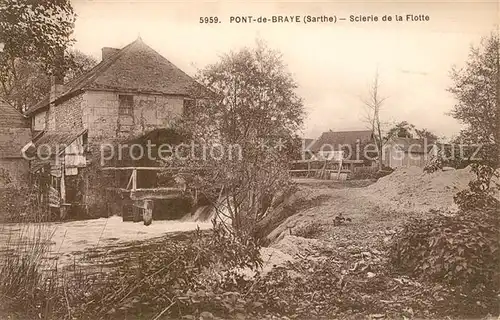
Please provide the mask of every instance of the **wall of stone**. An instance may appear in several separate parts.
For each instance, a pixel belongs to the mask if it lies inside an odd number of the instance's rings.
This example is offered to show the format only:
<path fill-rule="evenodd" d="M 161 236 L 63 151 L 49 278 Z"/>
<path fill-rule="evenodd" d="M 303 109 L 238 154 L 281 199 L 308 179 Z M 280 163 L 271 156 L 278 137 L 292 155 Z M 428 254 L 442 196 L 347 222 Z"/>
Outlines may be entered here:
<path fill-rule="evenodd" d="M 51 107 L 51 112 L 54 113 L 55 123 L 55 130 L 60 131 L 68 131 L 83 130 L 82 109 L 84 101 L 84 95 L 80 94 L 69 99 L 58 105 Z"/>
<path fill-rule="evenodd" d="M 82 105 L 82 110 L 83 126 L 89 130 L 89 138 L 115 138 L 132 136 L 136 136 L 154 129 L 159 128 L 166 127 L 170 121 L 176 120 L 182 113 L 184 100 L 182 96 L 165 96 L 146 94 L 133 94 L 133 115 L 119 115 L 119 95 L 124 93 L 96 91 L 87 91 L 84 95 L 84 102 Z"/>

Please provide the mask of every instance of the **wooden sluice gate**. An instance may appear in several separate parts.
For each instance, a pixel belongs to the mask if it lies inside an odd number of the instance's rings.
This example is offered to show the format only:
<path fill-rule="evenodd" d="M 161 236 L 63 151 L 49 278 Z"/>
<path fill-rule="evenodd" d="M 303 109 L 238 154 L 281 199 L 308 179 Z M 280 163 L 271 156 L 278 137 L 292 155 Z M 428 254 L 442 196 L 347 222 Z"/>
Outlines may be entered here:
<path fill-rule="evenodd" d="M 159 202 L 166 201 L 177 202 L 177 205 L 172 205 L 173 210 L 177 209 L 182 210 L 182 203 L 188 203 L 196 204 L 198 200 L 197 197 L 198 193 L 196 189 L 192 188 L 188 188 L 186 182 L 181 178 L 176 180 L 176 186 L 162 187 L 157 186 L 153 187 L 138 187 L 138 176 L 139 172 L 171 172 L 173 176 L 182 176 L 182 171 L 191 171 L 200 169 L 172 167 L 103 167 L 102 171 L 130 172 L 127 184 L 125 188 L 119 186 L 106 188 L 106 192 L 111 192 L 118 196 L 118 198 L 121 203 L 121 212 L 123 221 L 132 221 L 137 222 L 144 221 L 145 226 L 151 224 L 155 207 Z"/>

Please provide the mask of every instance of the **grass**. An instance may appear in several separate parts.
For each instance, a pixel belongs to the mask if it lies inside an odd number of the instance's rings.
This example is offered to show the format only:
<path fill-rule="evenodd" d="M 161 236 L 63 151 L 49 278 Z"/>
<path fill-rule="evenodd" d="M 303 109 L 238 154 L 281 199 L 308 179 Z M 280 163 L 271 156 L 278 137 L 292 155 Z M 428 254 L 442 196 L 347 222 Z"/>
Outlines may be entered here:
<path fill-rule="evenodd" d="M 50 250 L 51 240 L 53 233 L 43 224 L 29 225 L 24 224 L 18 225 L 3 226 L 2 234 L 7 235 L 5 240 L 2 244 L 0 270 L 0 294 L 7 299 L 3 301 L 8 309 L 20 309 L 31 310 L 39 313 L 42 307 L 39 302 L 49 297 L 57 284 L 48 280 L 44 272 L 49 266 L 46 260 L 47 255 Z M 46 273 L 50 274 L 50 270 Z"/>

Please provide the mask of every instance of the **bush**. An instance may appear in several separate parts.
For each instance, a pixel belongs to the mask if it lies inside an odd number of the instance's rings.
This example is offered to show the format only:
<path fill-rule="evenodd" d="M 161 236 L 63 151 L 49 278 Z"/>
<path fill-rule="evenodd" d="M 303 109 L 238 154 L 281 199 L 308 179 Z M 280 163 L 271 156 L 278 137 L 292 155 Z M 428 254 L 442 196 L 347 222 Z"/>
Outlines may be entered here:
<path fill-rule="evenodd" d="M 36 222 L 49 221 L 51 218 L 49 212 L 42 207 L 37 205 L 35 192 L 32 189 L 11 185 L 0 187 L 0 205 L 2 209 L 0 217 L 0 221 L 5 222 Z"/>
<path fill-rule="evenodd" d="M 500 231 L 500 218 L 496 209 L 463 212 L 459 215 L 451 217 L 441 216 L 426 220 L 414 220 L 407 224 L 404 228 L 395 238 L 390 251 L 390 263 L 399 270 L 421 278 L 441 282 L 471 290 L 478 290 L 484 294 L 488 292 L 493 294 L 498 288 L 500 276 L 499 268 L 500 264 L 500 245 L 498 239 L 498 235 Z"/>
<path fill-rule="evenodd" d="M 425 165 L 423 169 L 424 172 L 427 173 L 431 173 L 442 170 L 443 168 L 443 160 L 438 157 L 432 157 Z"/>
<path fill-rule="evenodd" d="M 469 189 L 467 189 L 457 193 L 454 197 L 455 202 L 461 210 L 482 209 L 495 208 L 500 211 L 500 201 L 493 197 L 493 194 L 498 186 L 493 186 L 492 178 L 498 174 L 493 167 L 487 165 L 477 164 L 473 164 L 471 167 L 472 172 L 477 175 L 477 179 L 469 182 Z"/>

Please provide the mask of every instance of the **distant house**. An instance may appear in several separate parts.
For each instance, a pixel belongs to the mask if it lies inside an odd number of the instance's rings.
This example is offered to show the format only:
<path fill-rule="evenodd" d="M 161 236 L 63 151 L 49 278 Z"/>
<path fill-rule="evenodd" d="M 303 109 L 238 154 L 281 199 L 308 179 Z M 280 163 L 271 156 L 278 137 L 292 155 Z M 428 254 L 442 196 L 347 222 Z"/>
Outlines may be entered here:
<path fill-rule="evenodd" d="M 49 187 L 45 189 L 57 194 L 62 202 L 70 199 L 69 190 L 80 189 L 88 193 L 71 198 L 84 200 L 85 207 L 90 201 L 89 193 L 99 194 L 99 190 L 92 191 L 93 182 L 89 182 L 90 173 L 86 168 L 103 144 L 129 141 L 145 135 L 153 131 L 167 128 L 199 100 L 206 97 L 206 89 L 192 78 L 146 44 L 140 38 L 121 49 L 107 47 L 102 49 L 102 61 L 88 72 L 68 83 L 62 83 L 63 76 L 59 75 L 52 78 L 51 92 L 43 99 L 28 109 L 26 114 L 29 118 L 31 127 L 36 136 L 31 143 L 31 147 L 51 149 L 44 161 L 32 161 L 31 173 L 37 177 L 36 181 L 49 182 Z M 82 156 L 88 158 L 82 162 Z"/>
<path fill-rule="evenodd" d="M 0 185 L 8 183 L 20 184 L 27 183 L 29 176 L 29 161 L 23 158 L 21 151 L 24 145 L 30 141 L 31 137 L 31 132 L 28 120 L 19 112 L 7 103 L 0 101 Z"/>
<path fill-rule="evenodd" d="M 423 139 L 406 138 L 400 137 L 391 138 L 384 146 L 382 157 L 382 163 L 386 166 L 393 168 L 414 166 L 423 167 L 430 158 L 430 151 L 434 145 L 434 141 L 430 141 Z"/>
<path fill-rule="evenodd" d="M 323 159 L 338 159 L 343 158 L 356 159 L 360 160 L 364 151 L 359 149 L 364 145 L 373 141 L 373 135 L 371 130 L 360 130 L 358 131 L 332 131 L 324 132 L 316 141 L 311 148 L 311 150 L 316 158 L 320 160 Z"/>

